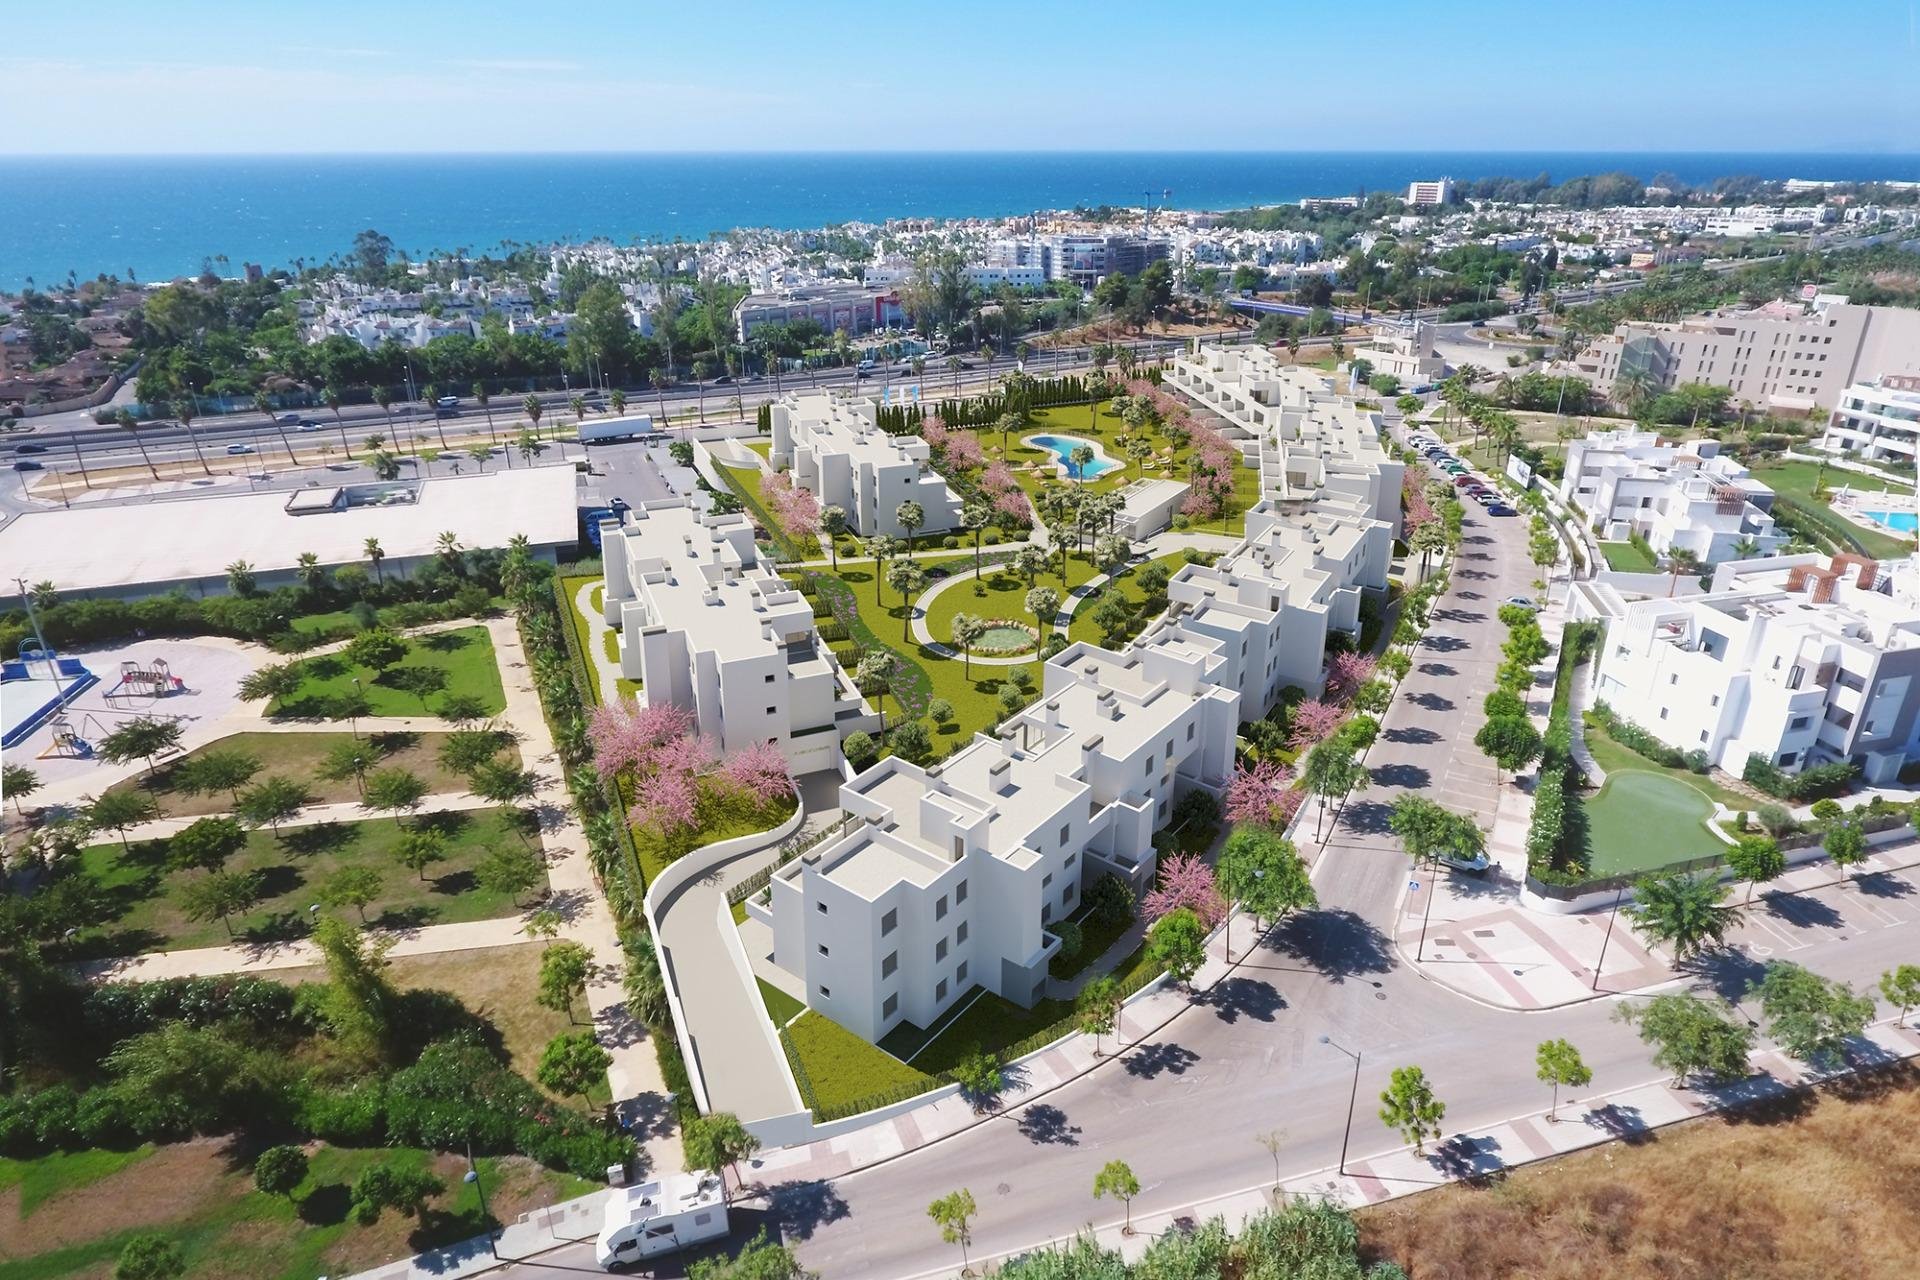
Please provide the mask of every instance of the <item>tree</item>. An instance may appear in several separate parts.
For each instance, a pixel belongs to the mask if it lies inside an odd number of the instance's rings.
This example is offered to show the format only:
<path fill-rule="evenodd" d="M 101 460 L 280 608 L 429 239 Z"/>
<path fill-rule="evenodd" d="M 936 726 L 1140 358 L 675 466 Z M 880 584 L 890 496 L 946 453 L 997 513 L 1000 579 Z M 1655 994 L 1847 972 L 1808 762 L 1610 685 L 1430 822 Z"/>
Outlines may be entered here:
<path fill-rule="evenodd" d="M 1318 899 L 1304 863 L 1292 842 L 1270 828 L 1255 826 L 1236 827 L 1223 848 L 1218 865 L 1218 878 L 1221 889 L 1264 925 L 1271 924 L 1290 911 L 1312 908 Z"/>
<path fill-rule="evenodd" d="M 1424 1142 L 1439 1137 L 1446 1108 L 1435 1096 L 1421 1068 L 1416 1066 L 1394 1068 L 1391 1074 L 1389 1087 L 1380 1096 L 1379 1119 L 1387 1126 L 1399 1131 L 1405 1141 L 1414 1147 L 1416 1155 L 1424 1155 Z"/>
<path fill-rule="evenodd" d="M 299 663 L 288 662 L 265 666 L 248 673 L 241 681 L 238 689 L 239 697 L 248 701 L 290 698 L 300 689 L 306 677 Z"/>
<path fill-rule="evenodd" d="M 1329 802 L 1342 799 L 1366 778 L 1366 771 L 1356 758 L 1352 749 L 1344 743 L 1330 739 L 1318 743 L 1309 751 L 1302 771 L 1301 782 L 1306 791 L 1320 799 L 1320 808 L 1316 816 L 1315 835 L 1319 836 Z"/>
<path fill-rule="evenodd" d="M 246 837 L 238 822 L 229 817 L 207 817 L 196 820 L 172 836 L 168 844 L 168 861 L 176 867 L 217 871 L 223 868 L 228 858 L 245 846 Z"/>
<path fill-rule="evenodd" d="M 281 823 L 297 817 L 302 809 L 312 801 L 312 795 L 303 784 L 286 776 L 274 775 L 238 795 L 234 812 L 242 821 L 255 828 L 269 825 L 278 836 Z"/>
<path fill-rule="evenodd" d="M 355 1220 L 363 1226 L 370 1226 L 377 1222 L 384 1209 L 389 1208 L 423 1219 L 429 1200 L 445 1191 L 444 1182 L 423 1168 L 411 1168 L 392 1163 L 369 1166 L 355 1178 L 350 1190 L 350 1202 Z"/>
<path fill-rule="evenodd" d="M 906 533 L 906 550 L 911 553 L 916 531 L 925 524 L 925 510 L 918 502 L 908 499 L 898 504 L 895 511 L 896 520 Z"/>
<path fill-rule="evenodd" d="M 1635 1027 L 1644 1043 L 1655 1046 L 1654 1064 L 1671 1073 L 1677 1084 L 1684 1086 L 1689 1078 L 1699 1074 L 1715 1080 L 1746 1076 L 1754 1031 L 1722 1002 L 1676 993 L 1654 997 L 1643 1006 L 1623 1005 L 1614 1011 L 1616 1019 Z"/>
<path fill-rule="evenodd" d="M 666 988 L 657 953 L 651 937 L 642 933 L 631 937 L 626 943 L 627 962 L 623 985 L 628 1013 L 645 1026 L 657 1028 L 666 1025 L 671 1020 Z"/>
<path fill-rule="evenodd" d="M 924 569 L 917 563 L 908 559 L 897 559 L 886 569 L 887 584 L 902 598 L 903 640 L 909 636 L 910 623 L 913 615 L 913 599 L 924 587 L 926 579 Z"/>
<path fill-rule="evenodd" d="M 86 807 L 86 822 L 95 829 L 115 833 L 121 838 L 124 850 L 129 850 L 127 830 L 155 818 L 159 809 L 151 793 L 137 787 L 120 790 L 111 790 L 96 798 L 91 798 Z"/>
<path fill-rule="evenodd" d="M 407 769 L 395 766 L 376 770 L 366 776 L 363 788 L 362 806 L 371 810 L 393 814 L 397 827 L 404 829 L 403 815 L 415 810 L 427 794 L 427 785 L 419 775 Z"/>
<path fill-rule="evenodd" d="M 545 950 L 541 958 L 537 1002 L 552 1010 L 565 1013 L 572 1023 L 574 1002 L 584 993 L 592 970 L 592 954 L 580 943 L 569 941 L 557 944 Z"/>
<path fill-rule="evenodd" d="M 1857 822 L 1848 821 L 1835 824 L 1826 834 L 1823 843 L 1827 854 L 1834 864 L 1846 873 L 1848 869 L 1864 861 L 1868 854 L 1869 848 L 1863 827 Z"/>
<path fill-rule="evenodd" d="M 184 732 L 181 722 L 150 717 L 139 717 L 123 722 L 97 743 L 97 753 L 108 763 L 118 765 L 145 759 L 149 774 L 154 770 L 156 757 L 177 750 Z"/>
<path fill-rule="evenodd" d="M 875 648 L 864 653 L 855 669 L 854 681 L 862 690 L 873 686 L 878 700 L 876 707 L 880 714 L 883 728 L 885 723 L 884 708 L 885 693 L 897 666 L 895 655 L 884 649 Z"/>
<path fill-rule="evenodd" d="M 1104 975 L 1086 983 L 1076 1000 L 1075 1013 L 1078 1028 L 1081 1032 L 1095 1036 L 1095 1058 L 1101 1057 L 1100 1037 L 1115 1033 L 1122 1004 L 1120 981 L 1110 975 Z"/>
<path fill-rule="evenodd" d="M 1505 771 L 1517 773 L 1538 757 L 1542 748 L 1542 739 L 1530 720 L 1523 716 L 1504 716 L 1489 719 L 1483 724 L 1474 739 L 1476 745 Z"/>
<path fill-rule="evenodd" d="M 340 742 L 330 748 L 322 758 L 316 771 L 316 776 L 325 781 L 344 781 L 351 778 L 364 796 L 364 777 L 374 758 L 373 750 L 357 738 Z"/>
<path fill-rule="evenodd" d="M 820 525 L 822 532 L 827 535 L 833 570 L 837 574 L 837 560 L 839 540 L 846 533 L 849 526 L 847 513 L 842 507 L 830 504 L 822 508 L 820 514 Z"/>
<path fill-rule="evenodd" d="M 185 1274 L 185 1260 L 178 1246 L 159 1233 L 143 1232 L 130 1237 L 121 1250 L 113 1270 L 113 1280 L 175 1280 Z"/>
<path fill-rule="evenodd" d="M 1153 924 L 1147 936 L 1147 956 L 1150 961 L 1165 968 L 1174 981 L 1188 986 L 1204 961 L 1206 929 L 1198 915 L 1191 908 L 1179 907 L 1166 914 Z"/>
<path fill-rule="evenodd" d="M 959 1245 L 963 1258 L 963 1274 L 971 1274 L 967 1251 L 971 1240 L 971 1223 L 977 1212 L 977 1206 L 969 1190 L 963 1188 L 934 1201 L 928 1207 L 928 1215 L 940 1228 L 941 1239 L 945 1242 Z"/>
<path fill-rule="evenodd" d="M 717 1111 L 707 1115 L 694 1117 L 685 1123 L 682 1134 L 683 1150 L 689 1165 L 712 1173 L 721 1179 L 724 1193 L 724 1170 L 733 1168 L 736 1185 L 744 1187 L 744 1182 L 739 1175 L 738 1162 L 751 1156 L 760 1149 L 760 1141 L 749 1133 L 736 1115 L 729 1112 Z"/>
<path fill-rule="evenodd" d="M 233 595 L 245 598 L 255 595 L 257 583 L 255 572 L 248 561 L 241 559 L 230 563 L 226 568 L 227 587 Z"/>
<path fill-rule="evenodd" d="M 893 539 L 886 535 L 874 535 L 864 539 L 862 543 L 863 552 L 875 562 L 876 598 L 878 598 L 878 583 L 885 579 L 885 561 L 896 552 L 896 545 Z"/>
<path fill-rule="evenodd" d="M 1131 1235 L 1131 1201 L 1140 1191 L 1140 1183 L 1128 1164 L 1118 1159 L 1109 1162 L 1096 1174 L 1093 1184 L 1093 1194 L 1096 1199 L 1103 1199 L 1109 1196 L 1122 1200 L 1126 1214 L 1122 1235 Z"/>
<path fill-rule="evenodd" d="M 1631 920 L 1649 937 L 1670 947 L 1676 961 L 1685 961 L 1708 949 L 1723 945 L 1728 932 L 1741 921 L 1741 908 L 1724 904 L 1728 890 L 1712 872 L 1694 875 L 1683 872 L 1641 879 L 1635 886 L 1635 903 L 1625 910 Z"/>
<path fill-rule="evenodd" d="M 0 769 L 0 799 L 10 799 L 14 802 L 17 814 L 24 816 L 23 799 L 40 789 L 39 777 L 31 768 L 7 761 Z"/>
<path fill-rule="evenodd" d="M 888 736 L 888 741 L 896 754 L 915 764 L 925 764 L 932 756 L 932 741 L 925 725 L 915 718 L 897 723 Z"/>
<path fill-rule="evenodd" d="M 1026 593 L 1025 602 L 1027 610 L 1035 616 L 1038 629 L 1042 642 L 1052 630 L 1054 621 L 1058 613 L 1060 602 L 1059 593 L 1049 587 L 1034 587 Z"/>
<path fill-rule="evenodd" d="M 175 788 L 193 795 L 202 795 L 226 790 L 238 804 L 240 789 L 261 771 L 263 763 L 257 755 L 241 750 L 209 750 L 183 759 L 172 770 Z"/>
<path fill-rule="evenodd" d="M 377 538 L 369 537 L 363 542 L 363 553 L 374 569 L 377 584 L 383 584 L 382 565 L 386 555 Z M 377 450 L 379 446 L 371 446 Z"/>
<path fill-rule="evenodd" d="M 404 692 L 410 693 L 418 698 L 423 712 L 429 709 L 429 698 L 446 690 L 450 682 L 450 673 L 443 667 L 432 665 L 398 666 L 383 677 L 383 682 Z"/>
<path fill-rule="evenodd" d="M 1850 985 L 1829 980 L 1797 964 L 1785 961 L 1769 962 L 1760 981 L 1748 993 L 1757 997 L 1767 1022 L 1767 1033 L 1793 1056 L 1815 1066 L 1822 1066 L 1839 1056 L 1847 1039 L 1861 1035 L 1873 1016 L 1874 1003 L 1870 996 L 1855 993 Z"/>
<path fill-rule="evenodd" d="M 384 1056 L 391 1042 L 398 998 L 387 968 L 386 952 L 392 944 L 391 938 L 374 941 L 346 922 L 330 915 L 316 920 L 312 940 L 321 955 L 328 979 L 319 992 L 318 1012 L 337 1043 L 350 1056 L 371 1060 Z"/>
<path fill-rule="evenodd" d="M 938 724 L 944 725 L 954 718 L 955 710 L 951 702 L 944 698 L 934 698 L 928 703 L 927 714 Z"/>
<path fill-rule="evenodd" d="M 516 761 L 509 759 L 494 759 L 482 763 L 468 774 L 469 786 L 474 794 L 495 804 L 506 806 L 516 805 L 531 800 L 538 792 L 538 779 L 534 774 Z"/>
<path fill-rule="evenodd" d="M 597 1041 L 591 1031 L 577 1031 L 557 1035 L 546 1045 L 536 1069 L 536 1078 L 540 1084 L 556 1093 L 578 1096 L 586 1102 L 595 1086 L 604 1082 L 612 1057 Z"/>
<path fill-rule="evenodd" d="M 1548 1118 L 1550 1122 L 1556 1120 L 1558 1091 L 1561 1087 L 1582 1088 L 1591 1083 L 1593 1073 L 1583 1060 L 1577 1049 L 1565 1039 L 1552 1039 L 1537 1046 L 1536 1057 L 1537 1079 L 1553 1086 L 1553 1099 Z"/>
<path fill-rule="evenodd" d="M 386 629 L 377 627 L 357 634 L 345 647 L 344 655 L 353 664 L 376 671 L 383 671 L 399 663 L 407 654 L 409 646 L 405 639 Z"/>
<path fill-rule="evenodd" d="M 234 936 L 231 916 L 247 911 L 258 901 L 260 894 L 257 877 L 251 873 L 215 871 L 206 876 L 192 879 L 179 891 L 182 913 L 195 922 L 208 922 L 217 919 L 225 926 L 230 938 Z"/>
<path fill-rule="evenodd" d="M 1726 859 L 1730 870 L 1740 879 L 1748 883 L 1747 902 L 1751 901 L 1757 884 L 1772 881 L 1785 871 L 1786 861 L 1777 841 L 1769 836 L 1755 836 L 1741 837 L 1727 852 Z"/>
<path fill-rule="evenodd" d="M 266 1148 L 256 1158 L 253 1169 L 253 1181 L 256 1188 L 265 1194 L 286 1196 L 291 1201 L 293 1191 L 306 1179 L 309 1164 L 308 1157 L 301 1147 L 289 1145 L 277 1145 Z"/>
<path fill-rule="evenodd" d="M 503 744 L 503 732 L 490 728 L 456 730 L 448 734 L 437 752 L 437 759 L 442 766 L 453 772 L 467 776 L 497 759 Z"/>
<path fill-rule="evenodd" d="M 953 645 L 963 652 L 963 675 L 970 679 L 970 666 L 971 648 L 987 630 L 985 620 L 961 611 L 955 615 L 950 624 L 950 634 Z"/>
<path fill-rule="evenodd" d="M 507 845 L 490 851 L 475 868 L 475 877 L 480 886 L 490 892 L 509 896 L 517 907 L 521 895 L 545 881 L 546 866 L 537 853 L 523 846 Z"/>
<path fill-rule="evenodd" d="M 1920 965 L 1902 964 L 1883 973 L 1878 984 L 1882 997 L 1899 1010 L 1898 1026 L 1904 1026 L 1906 1016 L 1914 1008 L 1920 1005 Z"/>
<path fill-rule="evenodd" d="M 335 871 L 320 882 L 317 893 L 321 903 L 330 907 L 352 906 L 357 912 L 361 921 L 365 924 L 365 908 L 378 898 L 383 884 L 383 877 L 377 868 L 366 866 L 348 866 Z"/>

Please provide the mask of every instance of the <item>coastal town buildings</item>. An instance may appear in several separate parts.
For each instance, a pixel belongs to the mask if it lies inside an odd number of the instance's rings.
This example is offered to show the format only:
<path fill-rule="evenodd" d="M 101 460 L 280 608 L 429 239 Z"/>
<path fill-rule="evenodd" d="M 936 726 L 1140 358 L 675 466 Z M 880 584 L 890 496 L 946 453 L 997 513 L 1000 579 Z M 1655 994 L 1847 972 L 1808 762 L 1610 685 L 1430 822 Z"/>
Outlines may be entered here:
<path fill-rule="evenodd" d="M 1869 460 L 1902 463 L 1910 467 L 1915 463 L 1920 426 L 1920 374 L 1888 374 L 1872 381 L 1856 383 L 1846 388 L 1829 417 L 1825 432 L 1817 443 L 1820 448 Z"/>
<path fill-rule="evenodd" d="M 1794 555 L 1722 564 L 1706 594 L 1625 603 L 1609 622 L 1596 665 L 1594 695 L 1614 711 L 1679 750 L 1703 752 L 1708 762 L 1738 776 L 1753 756 L 1792 774 L 1816 764 L 1846 761 L 1858 766 L 1869 785 L 1892 784 L 1909 756 L 1920 749 L 1920 606 L 1914 598 L 1910 567 L 1886 567 L 1859 556 Z"/>
<path fill-rule="evenodd" d="M 1045 665 L 1041 700 L 938 764 L 927 768 L 890 756 L 841 786 L 847 830 L 774 873 L 767 902 L 749 899 L 748 912 L 772 926 L 775 964 L 804 982 L 807 1004 L 871 1042 L 904 1023 L 927 1028 L 978 986 L 1024 1006 L 1043 998 L 1059 937 L 1048 928 L 1075 916 L 1096 879 L 1113 874 L 1135 893 L 1152 885 L 1157 861 L 1152 838 L 1188 791 L 1220 792 L 1230 778 L 1239 699 L 1215 680 L 1220 659 L 1172 636 L 1112 651 L 1074 643 Z"/>
<path fill-rule="evenodd" d="M 959 526 L 962 501 L 931 463 L 931 447 L 919 435 L 890 435 L 877 425 L 878 405 L 870 398 L 843 400 L 824 390 L 789 394 L 771 406 L 771 464 L 788 470 L 790 482 L 811 492 L 823 507 L 836 505 L 847 513 L 849 527 L 862 536 L 883 535 L 902 537 L 908 532 L 898 519 L 902 502 L 918 503 L 925 519 L 919 531 L 935 532 Z"/>
<path fill-rule="evenodd" d="M 1658 555 L 1680 549 L 1707 565 L 1742 556 L 1770 555 L 1788 540 L 1771 515 L 1775 492 L 1734 459 L 1721 453 L 1718 441 L 1698 440 L 1677 443 L 1664 440 L 1655 432 L 1624 428 L 1593 433 L 1570 444 L 1558 496 L 1587 515 L 1598 538 L 1624 542 L 1631 535 L 1643 536 Z"/>
<path fill-rule="evenodd" d="M 904 324 L 904 313 L 895 290 L 848 282 L 824 282 L 770 292 L 749 294 L 735 306 L 733 316 L 737 340 L 747 342 L 755 331 L 768 325 L 789 325 L 809 320 L 827 334 L 843 331 L 852 337 Z"/>
<path fill-rule="evenodd" d="M 869 708 L 816 632 L 811 602 L 757 559 L 751 524 L 742 515 L 708 515 L 678 498 L 647 501 L 632 508 L 625 523 L 603 526 L 605 573 L 604 618 L 616 632 L 621 674 L 639 683 L 642 705 L 666 703 L 692 712 L 695 731 L 726 753 L 760 742 L 774 742 L 797 774 L 839 767 L 842 735 L 876 724 Z"/>

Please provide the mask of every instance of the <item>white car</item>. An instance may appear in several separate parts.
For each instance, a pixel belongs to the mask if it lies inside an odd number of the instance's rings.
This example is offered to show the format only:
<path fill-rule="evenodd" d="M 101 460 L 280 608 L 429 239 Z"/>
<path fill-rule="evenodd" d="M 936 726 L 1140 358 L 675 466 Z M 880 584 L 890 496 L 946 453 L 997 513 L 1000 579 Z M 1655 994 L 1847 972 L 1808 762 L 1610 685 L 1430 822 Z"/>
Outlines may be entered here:
<path fill-rule="evenodd" d="M 255 453 L 255 449 L 252 445 L 244 443 L 235 443 L 227 446 L 225 451 L 229 455 L 238 456 Z"/>
<path fill-rule="evenodd" d="M 1484 873 L 1490 865 L 1490 861 L 1484 852 L 1478 852 L 1470 860 L 1450 853 L 1441 853 L 1437 859 L 1441 864 L 1453 869 L 1474 874 Z"/>

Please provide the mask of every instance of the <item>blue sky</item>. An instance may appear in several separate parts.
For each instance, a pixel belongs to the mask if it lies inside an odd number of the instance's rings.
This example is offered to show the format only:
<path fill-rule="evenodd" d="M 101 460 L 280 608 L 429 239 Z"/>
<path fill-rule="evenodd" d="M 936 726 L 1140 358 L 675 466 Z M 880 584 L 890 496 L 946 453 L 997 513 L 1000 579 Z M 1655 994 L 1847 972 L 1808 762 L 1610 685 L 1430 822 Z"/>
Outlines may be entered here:
<path fill-rule="evenodd" d="M 974 0 L 961 4 L 730 1 L 721 3 L 301 0 L 64 0 L 7 13 L 0 71 L 12 124 L 0 149 L 35 153 L 608 150 L 1191 150 L 1447 149 L 1920 151 L 1920 49 L 1914 0 L 1602 0 L 1597 4 L 1495 0 L 1255 0 L 1234 4 Z"/>

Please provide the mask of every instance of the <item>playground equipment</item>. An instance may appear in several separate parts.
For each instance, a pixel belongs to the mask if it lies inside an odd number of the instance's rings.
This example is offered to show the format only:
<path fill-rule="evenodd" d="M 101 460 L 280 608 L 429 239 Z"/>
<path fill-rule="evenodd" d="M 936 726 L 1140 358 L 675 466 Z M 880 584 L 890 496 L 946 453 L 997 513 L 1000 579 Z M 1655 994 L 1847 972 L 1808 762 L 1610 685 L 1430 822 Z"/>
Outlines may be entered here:
<path fill-rule="evenodd" d="M 73 727 L 69 718 L 64 715 L 58 715 L 50 723 L 51 740 L 49 746 L 37 754 L 40 759 L 55 757 L 91 759 L 95 751 L 90 740 L 80 737 Z"/>
<path fill-rule="evenodd" d="M 120 680 L 102 695 L 111 703 L 115 698 L 143 696 L 153 698 L 171 696 L 185 691 L 184 682 L 177 676 L 173 675 L 164 659 L 154 658 L 149 665 L 143 666 L 136 660 L 123 660 L 120 665 Z"/>

